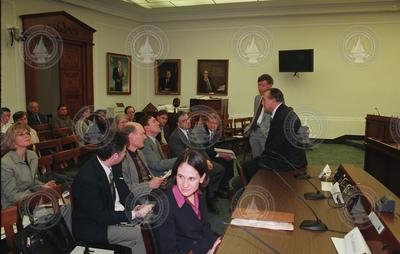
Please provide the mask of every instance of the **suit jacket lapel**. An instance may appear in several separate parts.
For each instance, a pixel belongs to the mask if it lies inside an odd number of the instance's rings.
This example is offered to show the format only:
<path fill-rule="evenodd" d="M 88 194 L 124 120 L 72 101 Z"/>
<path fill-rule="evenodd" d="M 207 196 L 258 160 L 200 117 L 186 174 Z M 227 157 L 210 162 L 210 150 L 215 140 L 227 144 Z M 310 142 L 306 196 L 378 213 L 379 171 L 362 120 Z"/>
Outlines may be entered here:
<path fill-rule="evenodd" d="M 104 191 L 107 201 L 107 203 L 112 207 L 110 208 L 114 209 L 114 205 L 112 202 L 112 198 L 110 188 L 110 184 L 107 176 L 102 166 L 98 160 L 96 156 L 95 158 L 94 167 L 97 172 L 96 172 L 100 181 L 101 187 L 102 187 L 102 191 Z"/>

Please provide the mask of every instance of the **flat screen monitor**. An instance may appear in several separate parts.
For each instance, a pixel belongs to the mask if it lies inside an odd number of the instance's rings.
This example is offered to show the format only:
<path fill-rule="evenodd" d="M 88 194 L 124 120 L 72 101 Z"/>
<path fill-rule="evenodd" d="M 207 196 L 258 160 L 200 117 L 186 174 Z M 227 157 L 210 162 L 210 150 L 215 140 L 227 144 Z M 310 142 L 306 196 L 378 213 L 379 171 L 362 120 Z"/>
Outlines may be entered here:
<path fill-rule="evenodd" d="M 313 72 L 314 68 L 313 54 L 314 50 L 312 49 L 302 49 L 300 50 L 280 50 L 279 53 L 279 72 Z"/>

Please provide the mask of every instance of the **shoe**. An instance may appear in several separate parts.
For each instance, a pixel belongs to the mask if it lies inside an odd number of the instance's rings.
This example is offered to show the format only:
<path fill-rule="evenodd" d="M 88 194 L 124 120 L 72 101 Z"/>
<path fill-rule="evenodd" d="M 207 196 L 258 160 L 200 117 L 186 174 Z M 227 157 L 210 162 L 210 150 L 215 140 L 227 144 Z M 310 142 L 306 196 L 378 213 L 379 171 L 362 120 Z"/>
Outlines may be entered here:
<path fill-rule="evenodd" d="M 216 204 L 216 199 L 212 199 L 207 202 L 208 209 L 211 213 L 218 214 L 219 212 L 219 211 Z"/>
<path fill-rule="evenodd" d="M 229 199 L 229 195 L 228 191 L 224 190 L 221 190 L 217 192 L 218 197 L 219 197 L 223 199 Z"/>

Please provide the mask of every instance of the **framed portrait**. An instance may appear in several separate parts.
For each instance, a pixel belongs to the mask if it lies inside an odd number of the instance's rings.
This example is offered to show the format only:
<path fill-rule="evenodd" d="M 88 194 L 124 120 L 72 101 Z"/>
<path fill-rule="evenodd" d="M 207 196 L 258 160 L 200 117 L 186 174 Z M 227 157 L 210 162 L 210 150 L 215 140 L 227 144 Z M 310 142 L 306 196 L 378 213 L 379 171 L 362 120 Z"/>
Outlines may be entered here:
<path fill-rule="evenodd" d="M 121 54 L 111 53 L 107 53 L 107 94 L 125 95 L 131 94 L 131 56 Z"/>
<path fill-rule="evenodd" d="M 155 61 L 155 69 L 154 67 L 155 72 L 154 76 L 155 90 L 155 94 L 160 95 L 180 95 L 181 89 L 180 83 L 181 79 L 181 59 L 160 59 Z"/>
<path fill-rule="evenodd" d="M 197 87 L 197 94 L 206 95 L 210 94 L 221 95 L 227 95 L 228 87 L 228 70 L 229 60 L 198 60 Z"/>

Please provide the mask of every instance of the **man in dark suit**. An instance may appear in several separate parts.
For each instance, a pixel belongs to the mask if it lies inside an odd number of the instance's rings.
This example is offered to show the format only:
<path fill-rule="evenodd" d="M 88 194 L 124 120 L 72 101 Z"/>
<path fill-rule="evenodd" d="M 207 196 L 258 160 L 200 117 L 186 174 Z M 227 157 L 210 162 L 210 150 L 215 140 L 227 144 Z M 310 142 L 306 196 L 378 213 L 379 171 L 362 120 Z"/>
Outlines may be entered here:
<path fill-rule="evenodd" d="M 204 149 L 199 149 L 198 142 L 197 144 L 193 143 L 193 142 L 196 137 L 196 135 L 189 134 L 190 120 L 187 113 L 181 111 L 176 114 L 175 119 L 177 124 L 177 128 L 172 132 L 169 139 L 170 157 L 177 157 L 187 149 L 192 149 L 199 150 L 206 159 L 208 160 L 210 173 L 209 171 L 210 182 L 207 189 L 207 202 L 209 210 L 214 213 L 219 213 L 216 204 L 217 199 L 216 196 L 219 189 L 220 183 L 224 175 L 225 170 L 223 166 L 218 163 L 210 161 L 208 156 Z"/>
<path fill-rule="evenodd" d="M 113 68 L 113 73 L 112 77 L 115 83 L 114 91 L 124 91 L 122 90 L 123 84 L 123 79 L 125 76 L 123 68 L 122 63 L 119 59 L 117 62 L 117 66 Z"/>
<path fill-rule="evenodd" d="M 249 182 L 259 169 L 290 170 L 303 168 L 307 166 L 306 152 L 299 141 L 298 131 L 301 126 L 301 123 L 296 113 L 289 107 L 284 104 L 284 95 L 278 88 L 272 88 L 263 93 L 263 104 L 265 111 L 271 113 L 271 121 L 269 133 L 265 144 L 265 148 L 262 155 L 251 160 L 246 161 L 243 166 L 246 177 Z"/>
<path fill-rule="evenodd" d="M 170 70 L 166 70 L 165 75 L 165 76 L 160 78 L 159 81 L 159 91 L 169 91 L 176 92 L 176 82 Z"/>
<path fill-rule="evenodd" d="M 120 223 L 129 222 L 137 218 L 142 218 L 152 209 L 152 205 L 144 205 L 136 206 L 132 211 L 125 209 L 126 200 L 129 193 L 129 189 L 124 182 L 119 164 L 125 156 L 126 152 L 127 136 L 117 132 L 110 143 L 100 145 L 96 152 L 97 155 L 84 164 L 75 178 L 72 187 L 72 201 L 73 205 L 72 218 L 72 228 L 75 239 L 84 243 L 117 244 L 131 248 L 132 253 L 146 253 L 146 252 L 139 225 L 133 227 L 120 225 Z"/>
<path fill-rule="evenodd" d="M 39 103 L 35 101 L 32 101 L 28 103 L 27 115 L 28 119 L 28 123 L 30 126 L 35 125 L 48 123 L 47 117 L 39 112 Z"/>
<path fill-rule="evenodd" d="M 157 113 L 156 120 L 159 122 L 160 126 L 160 133 L 157 134 L 156 138 L 160 143 L 161 144 L 166 144 L 168 143 L 169 135 L 168 116 L 168 112 L 165 110 L 161 110 Z"/>

